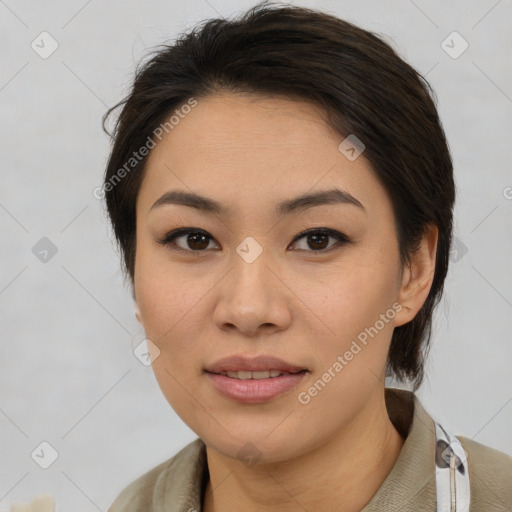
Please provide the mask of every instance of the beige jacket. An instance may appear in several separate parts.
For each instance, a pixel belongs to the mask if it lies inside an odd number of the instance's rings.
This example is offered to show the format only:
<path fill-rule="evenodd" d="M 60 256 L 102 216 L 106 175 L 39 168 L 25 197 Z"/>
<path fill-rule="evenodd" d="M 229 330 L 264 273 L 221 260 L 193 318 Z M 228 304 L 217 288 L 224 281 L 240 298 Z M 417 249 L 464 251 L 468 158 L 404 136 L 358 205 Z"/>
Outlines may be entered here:
<path fill-rule="evenodd" d="M 395 465 L 377 492 L 361 512 L 436 512 L 435 431 L 433 420 L 424 409 L 416 396 L 408 391 L 386 388 L 386 406 L 391 420 L 397 429 L 406 439 Z M 147 472 L 126 487 L 109 508 L 108 512 L 201 512 L 204 489 L 209 477 L 206 459 L 205 444 L 197 438 L 173 457 Z M 471 496 L 470 512 L 512 512 L 512 457 L 467 438 L 457 436 L 466 452 L 469 469 Z"/>

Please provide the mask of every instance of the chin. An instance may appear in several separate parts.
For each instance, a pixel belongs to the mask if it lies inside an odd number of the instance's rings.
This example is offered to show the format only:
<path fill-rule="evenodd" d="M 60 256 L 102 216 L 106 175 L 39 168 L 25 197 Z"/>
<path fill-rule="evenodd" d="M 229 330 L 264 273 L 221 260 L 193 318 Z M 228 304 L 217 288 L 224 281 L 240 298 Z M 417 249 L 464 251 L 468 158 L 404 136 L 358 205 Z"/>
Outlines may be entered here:
<path fill-rule="evenodd" d="M 198 434 L 208 448 L 213 450 L 224 457 L 238 460 L 249 466 L 273 464 L 289 461 L 303 454 L 306 448 L 306 444 L 289 435 L 285 436 L 277 436 L 269 435 L 270 429 L 263 435 L 259 432 L 251 434 L 247 433 L 238 435 L 234 432 L 230 432 L 232 437 L 225 433 L 222 438 L 214 436 L 202 435 Z"/>

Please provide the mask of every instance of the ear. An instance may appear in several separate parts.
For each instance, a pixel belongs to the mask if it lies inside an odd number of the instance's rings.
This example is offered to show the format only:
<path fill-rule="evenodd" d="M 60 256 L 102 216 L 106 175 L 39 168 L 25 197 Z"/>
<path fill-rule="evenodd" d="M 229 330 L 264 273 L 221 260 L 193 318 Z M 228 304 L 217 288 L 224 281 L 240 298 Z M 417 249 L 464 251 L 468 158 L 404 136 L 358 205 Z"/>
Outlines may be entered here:
<path fill-rule="evenodd" d="M 135 309 L 135 314 L 136 318 L 141 325 L 144 325 L 142 324 L 142 320 L 141 313 L 137 302 L 136 299 L 134 303 Z"/>
<path fill-rule="evenodd" d="M 438 228 L 433 224 L 429 224 L 422 238 L 421 243 L 418 249 L 411 257 L 411 263 L 404 268 L 398 296 L 398 302 L 402 305 L 402 309 L 395 315 L 395 327 L 402 325 L 412 320 L 423 305 L 430 291 L 435 271 L 437 245 L 438 239 Z"/>
<path fill-rule="evenodd" d="M 138 322 L 142 325 L 142 318 L 139 306 L 136 298 L 135 289 L 132 281 L 131 292 L 132 298 L 134 302 L 134 308 L 135 316 Z"/>

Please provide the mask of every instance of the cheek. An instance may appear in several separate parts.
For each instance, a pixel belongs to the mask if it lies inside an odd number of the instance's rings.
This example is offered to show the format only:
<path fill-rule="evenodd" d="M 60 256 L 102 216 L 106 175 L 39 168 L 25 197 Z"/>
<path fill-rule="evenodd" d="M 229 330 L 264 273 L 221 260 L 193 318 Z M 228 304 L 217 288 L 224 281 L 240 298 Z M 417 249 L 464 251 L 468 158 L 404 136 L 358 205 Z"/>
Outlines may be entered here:
<path fill-rule="evenodd" d="M 336 268 L 321 280 L 325 283 L 320 288 L 318 283 L 313 283 L 310 289 L 304 291 L 305 302 L 309 302 L 311 297 L 315 302 L 316 306 L 322 313 L 338 330 L 337 334 L 355 334 L 349 329 L 354 328 L 365 327 L 368 322 L 373 322 L 393 304 L 396 288 L 395 270 L 387 264 L 381 264 L 373 258 L 366 261 L 363 255 L 359 254 L 351 261 L 345 261 L 343 266 Z"/>
<path fill-rule="evenodd" d="M 156 345 L 157 357 L 153 360 L 152 367 L 155 377 L 164 397 L 179 416 L 189 425 L 197 425 L 196 408 L 201 399 L 196 393 L 197 379 L 200 374 L 201 348 L 206 341 L 203 327 L 206 313 L 202 308 L 204 304 L 202 300 L 213 284 L 210 279 L 187 279 L 183 271 L 178 271 L 171 266 L 165 267 L 154 265 L 140 257 L 136 288 L 136 294 L 141 312 L 146 337 Z M 201 418 L 203 424 L 206 418 Z"/>
<path fill-rule="evenodd" d="M 154 243 L 143 236 L 137 246 L 134 282 L 135 292 L 142 317 L 145 330 L 148 337 L 154 336 L 156 344 L 165 344 L 168 339 L 175 339 L 177 331 L 184 335 L 184 330 L 193 326 L 192 318 L 196 310 L 196 306 L 201 305 L 201 300 L 207 293 L 211 285 L 212 277 L 207 275 L 198 265 L 194 265 L 194 276 L 190 275 L 191 270 L 183 264 L 172 262 L 163 247 L 154 247 Z"/>
<path fill-rule="evenodd" d="M 374 258 L 371 264 L 365 265 L 364 258 L 358 258 L 358 262 L 332 274 L 326 293 L 315 295 L 304 289 L 304 295 L 313 298 L 308 304 L 319 316 L 326 327 L 319 336 L 310 332 L 310 349 L 315 355 L 316 363 L 315 372 L 307 384 L 299 390 L 300 411 L 304 412 L 304 426 L 310 421 L 311 416 L 322 415 L 326 427 L 339 424 L 356 415 L 362 404 L 368 400 L 385 371 L 388 351 L 393 329 L 393 319 L 396 313 L 394 302 L 394 274 L 389 268 L 389 263 L 376 265 Z M 335 403 L 343 404 L 342 408 L 331 407 Z"/>
<path fill-rule="evenodd" d="M 389 254 L 387 258 L 376 259 L 372 250 L 368 256 L 364 251 L 359 251 L 357 257 L 345 259 L 344 263 L 316 281 L 309 281 L 307 286 L 303 283 L 302 289 L 299 293 L 308 307 L 321 322 L 314 321 L 321 328 L 322 344 L 317 346 L 314 338 L 316 352 L 324 368 L 330 368 L 338 357 L 348 351 L 353 351 L 347 354 L 351 367 L 371 367 L 376 373 L 380 373 L 387 357 L 387 353 L 393 329 L 393 319 L 397 310 L 393 307 L 396 295 L 396 269 L 393 255 Z"/>
<path fill-rule="evenodd" d="M 168 271 L 165 276 L 155 268 L 148 271 L 144 276 L 144 281 L 137 291 L 137 296 L 145 331 L 148 338 L 153 340 L 160 350 L 172 353 L 174 360 L 181 359 L 197 350 L 201 337 L 201 326 L 205 324 L 204 298 L 213 284 L 210 279 L 185 279 L 182 273 Z"/>

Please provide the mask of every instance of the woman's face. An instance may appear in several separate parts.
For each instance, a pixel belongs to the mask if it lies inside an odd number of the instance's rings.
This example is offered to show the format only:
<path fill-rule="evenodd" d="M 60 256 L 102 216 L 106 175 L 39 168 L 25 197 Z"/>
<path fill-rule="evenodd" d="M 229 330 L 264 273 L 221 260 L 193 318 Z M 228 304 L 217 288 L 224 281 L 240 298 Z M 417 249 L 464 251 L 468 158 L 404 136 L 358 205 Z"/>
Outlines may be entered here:
<path fill-rule="evenodd" d="M 136 258 L 134 280 L 136 298 L 153 357 L 154 372 L 165 397 L 187 425 L 212 448 L 230 457 L 256 456 L 267 461 L 287 460 L 327 442 L 374 405 L 382 390 L 388 349 L 394 327 L 409 320 L 397 304 L 402 278 L 392 205 L 365 157 L 340 145 L 344 138 L 328 128 L 319 110 L 310 104 L 286 99 L 224 94 L 201 99 L 151 151 L 137 202 Z M 174 191 L 205 197 L 194 206 L 180 204 L 168 194 Z M 331 194 L 331 202 L 310 200 L 292 202 L 295 198 L 337 189 L 345 194 Z M 191 230 L 172 239 L 168 235 L 181 227 Z M 252 368 L 259 373 L 218 374 Z M 276 378 L 264 370 L 289 371 Z M 243 359 L 225 363 L 220 360 L 233 356 Z M 281 362 L 264 360 L 277 357 Z"/>

